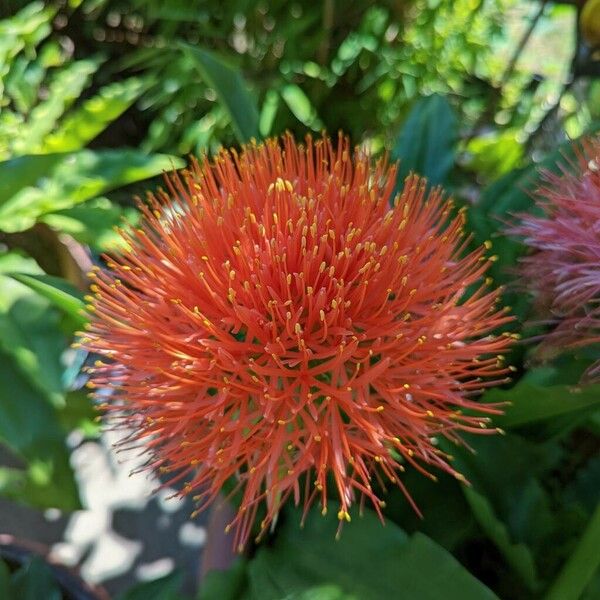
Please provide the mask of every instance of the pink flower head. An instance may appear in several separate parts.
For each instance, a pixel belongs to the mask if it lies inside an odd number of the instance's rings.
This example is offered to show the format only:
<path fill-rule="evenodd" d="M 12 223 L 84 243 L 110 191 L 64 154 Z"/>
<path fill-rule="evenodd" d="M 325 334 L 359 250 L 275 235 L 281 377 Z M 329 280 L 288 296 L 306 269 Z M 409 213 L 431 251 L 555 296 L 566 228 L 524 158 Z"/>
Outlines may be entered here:
<path fill-rule="evenodd" d="M 600 341 L 600 138 L 583 143 L 576 151 L 576 159 L 565 164 L 560 174 L 545 172 L 543 185 L 536 191 L 536 205 L 543 211 L 543 216 L 521 215 L 521 223 L 510 231 L 523 237 L 525 244 L 534 251 L 523 259 L 522 273 L 537 297 L 539 312 L 548 315 L 555 327 L 545 338 L 540 349 L 547 354 L 558 353 L 562 348 L 588 345 Z M 599 361 L 588 372 L 588 376 L 597 376 L 600 368 Z"/>

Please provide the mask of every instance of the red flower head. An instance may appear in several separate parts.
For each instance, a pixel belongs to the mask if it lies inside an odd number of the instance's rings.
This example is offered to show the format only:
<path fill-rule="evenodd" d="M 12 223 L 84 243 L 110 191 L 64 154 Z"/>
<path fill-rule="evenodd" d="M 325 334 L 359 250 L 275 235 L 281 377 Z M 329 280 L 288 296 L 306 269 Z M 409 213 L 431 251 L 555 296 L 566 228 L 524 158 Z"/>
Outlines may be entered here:
<path fill-rule="evenodd" d="M 351 520 L 348 511 L 357 498 L 368 498 L 379 513 L 381 504 L 371 483 L 385 477 L 404 489 L 399 474 L 407 463 L 424 472 L 427 464 L 459 477 L 435 444 L 435 435 L 458 441 L 460 431 L 484 431 L 490 419 L 473 413 L 499 413 L 498 408 L 476 403 L 471 397 L 507 374 L 497 353 L 506 349 L 511 338 L 490 333 L 509 318 L 494 307 L 498 292 L 488 292 L 479 280 L 488 266 L 482 248 L 464 256 L 463 213 L 451 218 L 452 205 L 436 190 L 427 195 L 425 181 L 411 175 L 390 207 L 396 171 L 381 160 L 375 165 L 360 151 L 351 152 L 348 140 L 341 137 L 336 147 L 327 139 L 299 145 L 289 136 L 245 147 L 240 155 L 231 149 L 167 179 L 168 191 L 149 197 L 141 229 L 122 233 L 129 249 L 108 264 L 110 272 L 96 273 L 94 316 L 83 345 L 110 360 L 93 368 L 92 386 L 114 390 L 107 407 L 132 432 L 127 440 L 145 445 L 150 453 L 149 466 L 185 481 L 181 494 L 194 492 L 202 507 L 212 501 L 227 481 L 234 477 L 243 500 L 234 522 L 237 546 L 246 543 L 259 505 L 266 505 L 263 531 L 290 495 L 307 509 L 316 498 L 326 511 L 328 486 L 334 484 L 340 501 L 339 522 Z"/>
<path fill-rule="evenodd" d="M 533 249 L 533 253 L 523 259 L 523 274 L 538 298 L 541 313 L 549 314 L 556 327 L 546 338 L 541 347 L 542 351 L 557 352 L 566 346 L 581 346 L 600 341 L 600 139 L 587 142 L 576 150 L 577 159 L 565 165 L 561 174 L 545 173 L 545 184 L 537 191 L 536 202 L 544 216 L 521 215 L 521 223 L 511 229 L 512 233 L 522 236 L 526 244 Z M 590 369 L 587 376 L 597 377 L 600 373 L 600 361 Z"/>

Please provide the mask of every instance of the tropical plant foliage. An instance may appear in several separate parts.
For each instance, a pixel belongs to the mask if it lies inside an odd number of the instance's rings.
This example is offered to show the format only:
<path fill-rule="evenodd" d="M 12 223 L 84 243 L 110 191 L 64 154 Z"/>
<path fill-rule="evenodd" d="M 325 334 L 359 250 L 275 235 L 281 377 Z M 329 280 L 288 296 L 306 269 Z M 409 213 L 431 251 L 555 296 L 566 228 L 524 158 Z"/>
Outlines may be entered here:
<path fill-rule="evenodd" d="M 597 346 L 568 352 L 539 363 L 535 348 L 547 325 L 535 321 L 532 302 L 515 273 L 526 247 L 503 232 L 515 213 L 533 210 L 532 193 L 540 183 L 543 169 L 559 172 L 573 152 L 572 141 L 598 131 L 600 82 L 600 9 L 581 8 L 598 2 L 551 2 L 544 0 L 419 0 L 339 3 L 333 0 L 313 1 L 71 0 L 67 2 L 5 2 L 0 4 L 0 436 L 4 451 L 0 469 L 0 493 L 18 502 L 70 511 L 82 506 L 69 460 L 69 433 L 99 436 L 93 404 L 84 392 L 86 352 L 71 346 L 76 331 L 85 328 L 86 271 L 119 243 L 112 227 L 139 219 L 132 197 L 159 185 L 162 172 L 184 166 L 187 153 L 212 153 L 218 148 L 278 134 L 343 130 L 376 156 L 387 151 L 400 162 L 398 182 L 414 170 L 452 193 L 459 207 L 465 207 L 473 244 L 491 243 L 496 257 L 490 273 L 516 318 L 512 328 L 521 340 L 507 360 L 516 367 L 512 383 L 484 394 L 481 402 L 506 402 L 506 413 L 494 421 L 507 435 L 468 438 L 470 449 L 449 449 L 471 486 L 442 475 L 436 484 L 409 470 L 405 480 L 425 518 L 421 521 L 398 491 L 387 494 L 384 528 L 367 508 L 343 529 L 340 541 L 334 541 L 337 520 L 311 512 L 302 530 L 297 510 L 286 507 L 266 541 L 238 560 L 230 572 L 210 574 L 198 598 L 249 599 L 509 598 L 592 599 L 600 595 L 600 385 L 580 383 L 580 375 L 600 357 Z M 5 590 L 53 590 L 48 572 L 35 561 L 10 576 L 0 561 L 0 598 Z M 180 599 L 178 573 L 123 593 L 123 598 Z"/>

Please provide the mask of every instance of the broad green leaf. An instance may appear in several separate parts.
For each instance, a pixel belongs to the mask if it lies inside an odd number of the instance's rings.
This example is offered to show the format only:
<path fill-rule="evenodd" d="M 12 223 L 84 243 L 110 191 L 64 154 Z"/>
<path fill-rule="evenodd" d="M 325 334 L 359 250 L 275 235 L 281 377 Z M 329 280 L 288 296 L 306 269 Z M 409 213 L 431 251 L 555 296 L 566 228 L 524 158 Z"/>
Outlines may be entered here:
<path fill-rule="evenodd" d="M 20 478 L 15 474 L 3 473 L 4 492 L 15 499 L 35 506 L 46 507 L 55 507 L 66 510 L 74 510 L 80 508 L 77 488 L 69 462 L 69 457 L 65 442 L 65 433 L 59 424 L 56 412 L 22 374 L 9 355 L 0 352 L 0 405 L 2 409 L 2 417 L 0 421 L 0 440 L 28 464 L 24 477 Z"/>
<path fill-rule="evenodd" d="M 451 106 L 445 97 L 437 95 L 433 95 L 417 101 L 413 107 L 402 127 L 396 144 L 392 153 L 393 158 L 400 161 L 397 179 L 399 188 L 409 172 L 414 172 L 428 179 L 429 184 L 433 185 L 444 184 L 454 164 L 458 130 L 457 119 Z"/>
<path fill-rule="evenodd" d="M 137 584 L 119 596 L 117 600 L 181 600 L 182 596 L 179 593 L 182 583 L 183 578 L 181 572 L 177 571 L 173 572 L 158 579 Z"/>
<path fill-rule="evenodd" d="M 45 138 L 40 150 L 45 153 L 68 152 L 81 149 L 92 140 L 132 105 L 148 86 L 148 82 L 140 78 L 131 78 L 126 80 L 110 84 L 100 89 L 97 95 L 87 100 L 78 108 L 70 112 L 55 132 L 52 133 Z"/>
<path fill-rule="evenodd" d="M 505 409 L 505 414 L 494 418 L 494 423 L 503 428 L 511 428 L 523 426 L 531 423 L 570 414 L 577 418 L 582 414 L 596 410 L 600 408 L 600 385 L 574 386 L 559 385 L 546 387 L 530 384 L 526 382 L 520 382 L 509 390 L 494 389 L 487 392 L 481 400 L 490 403 L 510 401 L 512 404 Z"/>
<path fill-rule="evenodd" d="M 100 195 L 115 188 L 152 177 L 166 171 L 181 167 L 185 164 L 181 159 L 167 155 L 147 155 L 135 150 L 109 150 L 99 151 L 83 150 L 78 152 L 61 154 L 61 159 L 45 177 L 37 182 L 37 187 L 27 185 L 11 196 L 0 198 L 0 222 L 3 230 L 9 232 L 22 231 L 32 226 L 42 215 L 71 207 Z M 0 178 L 10 176 L 13 160 L 0 162 Z M 28 156 L 17 160 L 29 159 L 34 165 L 39 159 L 46 160 L 46 157 Z"/>
<path fill-rule="evenodd" d="M 17 157 L 5 162 L 0 162 L 0 206 L 11 197 L 24 188 L 37 185 L 44 178 L 66 157 L 62 154 L 50 154 L 46 155 L 41 155 Z"/>
<path fill-rule="evenodd" d="M 354 597 L 361 600 L 380 600 L 384 598 L 436 600 L 442 596 L 447 599 L 478 600 L 497 598 L 492 592 L 471 575 L 450 554 L 424 535 L 417 533 L 410 538 L 392 522 L 382 525 L 375 513 L 367 508 L 362 516 L 354 515 L 351 523 L 344 527 L 339 541 L 334 540 L 338 524 L 335 507 L 330 506 L 331 516 L 323 517 L 314 511 L 309 512 L 304 527 L 300 528 L 301 510 L 286 510 L 270 544 L 260 546 L 256 555 L 248 564 L 249 591 L 245 597 L 255 600 L 280 600 L 291 597 L 305 598 L 308 590 L 328 586 L 340 593 L 342 598 Z"/>
<path fill-rule="evenodd" d="M 421 519 L 399 488 L 393 488 L 386 495 L 386 508 L 384 512 L 386 519 L 390 519 L 409 533 L 420 531 L 451 552 L 477 533 L 477 524 L 463 495 L 462 486 L 455 478 L 443 473 L 436 472 L 437 481 L 431 480 L 415 469 L 408 469 L 403 475 L 402 482 L 410 492 L 411 497 L 423 516 Z M 440 503 L 440 497 L 445 500 Z"/>
<path fill-rule="evenodd" d="M 577 545 L 555 581 L 546 596 L 546 600 L 578 600 L 600 566 L 600 501 L 595 511 Z"/>
<path fill-rule="evenodd" d="M 74 331 L 83 327 L 87 320 L 83 314 L 85 308 L 85 304 L 83 300 L 83 294 L 68 282 L 63 279 L 45 274 L 35 275 L 23 273 L 8 273 L 9 276 L 32 289 L 50 302 L 69 316 L 74 327 Z"/>
<path fill-rule="evenodd" d="M 11 583 L 12 593 L 13 597 L 22 600 L 62 600 L 63 596 L 60 590 L 50 567 L 44 562 L 42 558 L 36 556 L 31 559 L 29 563 L 22 567 L 13 575 Z"/>
<path fill-rule="evenodd" d="M 240 142 L 247 142 L 254 138 L 259 138 L 259 118 L 256 100 L 248 90 L 245 82 L 237 69 L 233 68 L 214 52 L 209 51 L 180 42 L 181 49 L 190 57 L 199 73 L 206 83 L 215 90 L 220 102 L 229 113 L 234 130 Z"/>

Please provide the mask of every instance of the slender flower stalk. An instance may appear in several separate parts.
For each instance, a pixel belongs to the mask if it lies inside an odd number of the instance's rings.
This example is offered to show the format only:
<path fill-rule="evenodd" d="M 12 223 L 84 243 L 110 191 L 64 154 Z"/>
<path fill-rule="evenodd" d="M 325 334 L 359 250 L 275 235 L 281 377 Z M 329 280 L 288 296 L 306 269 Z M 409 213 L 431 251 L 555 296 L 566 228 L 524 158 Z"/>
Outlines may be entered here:
<path fill-rule="evenodd" d="M 439 435 L 460 444 L 460 432 L 493 433 L 489 416 L 501 412 L 501 407 L 476 402 L 475 395 L 506 378 L 502 355 L 511 342 L 510 336 L 492 333 L 510 319 L 496 304 L 498 291 L 489 291 L 481 278 L 489 265 L 482 248 L 467 254 L 463 215 L 437 189 L 427 194 L 425 181 L 410 175 L 401 193 L 392 199 L 396 170 L 381 159 L 376 165 L 341 136 L 336 146 L 327 138 L 298 145 L 290 135 L 237 151 L 223 151 L 213 160 L 193 161 L 189 170 L 167 176 L 167 190 L 148 197 L 140 229 L 121 231 L 127 249 L 120 256 L 107 259 L 108 270 L 93 273 L 92 321 L 81 343 L 104 358 L 92 368 L 91 386 L 113 393 L 101 407 L 131 434 L 121 443 L 142 447 L 149 455 L 147 467 L 170 475 L 183 494 L 192 493 L 201 511 L 231 479 L 243 499 L 233 523 L 236 547 L 243 549 L 260 506 L 267 507 L 260 528 L 262 535 L 289 497 L 307 510 L 316 501 L 326 513 L 330 485 L 338 492 L 340 525 L 350 519 L 350 505 L 369 500 L 380 515 L 382 504 L 373 482 L 397 484 L 411 500 L 400 475 L 408 464 L 435 480 L 429 468 L 439 468 L 465 481 L 435 444 Z"/>
<path fill-rule="evenodd" d="M 536 203 L 542 215 L 523 214 L 520 223 L 510 229 L 511 233 L 522 237 L 532 251 L 522 262 L 522 272 L 537 300 L 539 314 L 548 318 L 553 328 L 545 337 L 539 349 L 543 356 L 551 356 L 566 348 L 586 346 L 600 341 L 600 138 L 586 142 L 576 150 L 576 159 L 563 164 L 561 174 L 545 173 L 545 180 L 536 194 Z M 600 361 L 588 370 L 585 377 L 596 379 L 600 374 Z"/>

